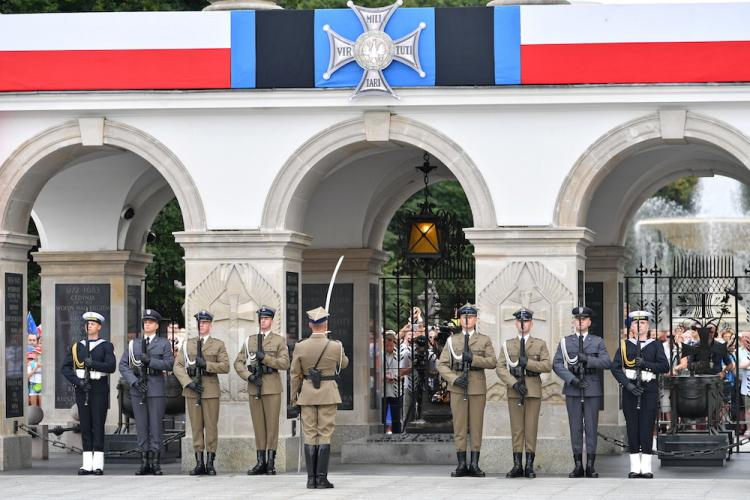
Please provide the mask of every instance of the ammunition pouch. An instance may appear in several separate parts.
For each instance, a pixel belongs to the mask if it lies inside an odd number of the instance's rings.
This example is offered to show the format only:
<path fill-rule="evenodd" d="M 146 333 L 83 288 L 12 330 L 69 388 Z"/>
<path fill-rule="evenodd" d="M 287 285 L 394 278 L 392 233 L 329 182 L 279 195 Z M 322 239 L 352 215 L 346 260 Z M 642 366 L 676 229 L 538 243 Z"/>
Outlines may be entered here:
<path fill-rule="evenodd" d="M 310 368 L 305 378 L 311 381 L 315 389 L 319 389 L 321 385 L 322 375 L 320 371 L 315 368 Z"/>

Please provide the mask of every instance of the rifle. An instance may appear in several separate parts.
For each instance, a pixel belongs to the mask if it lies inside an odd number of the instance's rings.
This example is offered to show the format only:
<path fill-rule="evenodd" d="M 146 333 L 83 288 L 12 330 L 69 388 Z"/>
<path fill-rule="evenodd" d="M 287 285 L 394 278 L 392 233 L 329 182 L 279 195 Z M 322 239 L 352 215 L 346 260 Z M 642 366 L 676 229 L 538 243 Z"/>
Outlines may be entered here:
<path fill-rule="evenodd" d="M 203 368 L 196 366 L 196 384 L 201 387 L 202 385 Z M 203 342 L 199 332 L 199 336 L 197 342 L 196 358 L 202 358 L 202 346 Z M 197 391 L 196 406 L 202 406 L 202 393 L 199 391 Z"/>
<path fill-rule="evenodd" d="M 640 364 L 636 363 L 635 372 L 636 370 L 636 386 L 640 388 L 642 386 L 641 375 L 642 368 L 641 370 Z M 640 333 L 639 328 L 636 333 L 637 348 L 636 359 L 637 361 L 641 356 L 642 352 L 641 347 Z M 641 405 L 642 396 L 640 393 L 637 397 L 637 404 L 636 409 L 640 411 Z"/>
<path fill-rule="evenodd" d="M 468 362 L 463 362 L 462 365 L 463 371 L 462 376 L 466 378 L 467 383 L 464 389 L 464 394 L 463 399 L 464 401 L 468 400 L 468 386 L 470 366 L 472 364 Z M 464 344 L 463 348 L 462 355 L 469 350 L 469 335 L 464 332 Z"/>
<path fill-rule="evenodd" d="M 519 375 L 518 380 L 521 385 L 525 386 L 525 367 L 519 365 Z M 526 356 L 525 343 L 525 339 L 520 340 L 519 356 L 519 360 Z M 520 398 L 519 398 L 518 406 L 524 406 L 525 397 L 523 394 L 519 394 Z M 522 328 L 523 329 L 523 320 L 521 320 Z M 522 332 L 522 338 L 523 336 L 523 331 Z"/>
<path fill-rule="evenodd" d="M 144 384 L 145 388 L 140 404 L 143 405 L 146 401 L 148 390 L 148 381 L 149 377 L 148 375 L 149 367 L 142 363 L 140 371 L 140 381 Z M 144 353 L 147 354 L 147 348 L 148 344 L 144 333 L 142 337 L 141 346 L 141 357 Z"/>
<path fill-rule="evenodd" d="M 578 368 L 578 372 L 577 376 L 580 383 L 580 401 L 582 405 L 585 404 L 584 389 L 585 391 L 585 367 L 579 362 L 580 366 Z M 580 354 L 584 352 L 583 339 L 583 333 L 580 328 L 581 321 L 579 316 L 578 348 L 578 354 L 580 359 Z"/>
<path fill-rule="evenodd" d="M 263 366 L 262 362 L 258 359 L 256 366 L 256 379 L 260 382 L 256 384 L 256 394 L 255 399 L 258 400 L 261 398 L 261 390 L 263 374 Z M 256 353 L 264 352 L 262 343 L 263 341 L 263 336 L 259 328 L 257 336 L 258 342 Z M 257 353 L 256 358 L 257 360 Z"/>
<path fill-rule="evenodd" d="M 85 375 L 84 377 L 86 389 L 85 394 L 85 400 L 84 405 L 87 406 L 89 405 L 90 382 L 91 378 L 91 370 L 89 366 L 84 365 Z M 90 340 L 88 336 L 88 322 L 87 320 L 85 325 L 86 345 L 86 359 L 90 357 Z"/>

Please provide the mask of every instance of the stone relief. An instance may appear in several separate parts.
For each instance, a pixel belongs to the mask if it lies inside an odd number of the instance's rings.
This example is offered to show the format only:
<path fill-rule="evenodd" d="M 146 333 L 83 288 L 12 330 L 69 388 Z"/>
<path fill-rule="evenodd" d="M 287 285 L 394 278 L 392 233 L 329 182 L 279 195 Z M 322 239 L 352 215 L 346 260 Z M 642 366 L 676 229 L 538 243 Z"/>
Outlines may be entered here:
<path fill-rule="evenodd" d="M 215 267 L 190 293 L 187 298 L 187 319 L 200 310 L 205 308 L 214 314 L 214 325 L 211 332 L 225 341 L 230 363 L 230 373 L 225 377 L 220 377 L 222 400 L 247 400 L 247 384 L 236 375 L 233 364 L 240 347 L 248 335 L 258 331 L 257 312 L 258 308 L 264 305 L 276 309 L 272 330 L 278 333 L 282 316 L 280 295 L 262 275 L 251 264 L 221 264 Z M 187 321 L 188 336 L 197 336 L 197 325 L 192 321 Z"/>
<path fill-rule="evenodd" d="M 560 338 L 568 333 L 569 311 L 573 303 L 574 293 L 542 263 L 537 261 L 523 262 L 516 261 L 509 264 L 477 295 L 477 302 L 480 308 L 480 330 L 498 342 L 497 352 L 499 356 L 501 342 L 516 335 L 515 320 L 512 313 L 522 306 L 534 311 L 534 327 L 531 335 L 546 341 L 552 359 L 557 348 Z M 542 374 L 543 400 L 562 401 L 560 379 L 553 374 Z M 506 389 L 494 373 L 488 376 L 488 401 L 500 401 L 505 399 Z"/>

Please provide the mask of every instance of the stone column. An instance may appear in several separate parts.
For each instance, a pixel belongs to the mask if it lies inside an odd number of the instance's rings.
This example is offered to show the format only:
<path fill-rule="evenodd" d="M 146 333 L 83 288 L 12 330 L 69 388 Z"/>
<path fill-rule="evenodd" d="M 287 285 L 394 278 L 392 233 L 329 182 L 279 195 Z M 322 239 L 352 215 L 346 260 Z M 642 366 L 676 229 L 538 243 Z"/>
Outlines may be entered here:
<path fill-rule="evenodd" d="M 591 246 L 586 249 L 586 282 L 600 282 L 603 286 L 603 334 L 608 352 L 611 358 L 619 346 L 620 334 L 623 328 L 623 307 L 622 302 L 624 291 L 624 267 L 630 256 L 630 252 L 623 246 Z M 619 386 L 611 373 L 606 373 L 604 377 L 605 398 L 604 403 L 604 410 L 600 415 L 600 430 L 603 434 L 620 438 L 624 435 L 624 419 L 619 408 Z M 600 441 L 601 451 L 620 451 L 609 445 Z"/>
<path fill-rule="evenodd" d="M 262 304 L 277 309 L 272 329 L 287 340 L 298 337 L 301 318 L 300 304 L 301 292 L 302 252 L 310 244 L 311 238 L 301 233 L 279 230 L 215 231 L 175 233 L 176 240 L 185 248 L 186 276 L 186 317 L 191 318 L 194 313 L 203 308 L 210 310 L 215 316 L 212 334 L 225 342 L 230 360 L 230 374 L 219 376 L 222 390 L 216 470 L 227 472 L 243 472 L 256 463 L 256 452 L 248 402 L 247 382 L 236 374 L 233 364 L 240 347 L 248 335 L 258 331 L 257 310 Z M 299 430 L 296 426 L 298 421 L 286 418 L 286 403 L 287 393 L 285 389 L 282 400 L 276 467 L 281 472 L 297 468 Z M 188 470 L 194 466 L 192 444 L 188 423 L 188 432 L 182 443 L 183 470 Z M 195 321 L 188 321 L 188 336 L 197 336 Z M 282 373 L 282 381 L 286 387 L 286 373 Z"/>
<path fill-rule="evenodd" d="M 377 250 L 362 248 L 348 249 L 307 249 L 303 255 L 303 298 L 306 285 L 318 285 L 327 287 L 339 256 L 343 255 L 344 259 L 335 284 L 352 287 L 352 315 L 351 334 L 352 346 L 346 351 L 350 361 L 349 370 L 353 379 L 353 398 L 351 410 L 339 410 L 336 421 L 336 429 L 332 442 L 333 452 L 339 452 L 343 443 L 359 438 L 365 437 L 376 430 L 380 424 L 380 415 L 376 400 L 374 409 L 371 400 L 372 385 L 375 381 L 370 372 L 372 364 L 371 355 L 371 343 L 376 341 L 377 337 L 375 327 L 379 329 L 380 305 L 380 294 L 379 279 L 382 265 L 388 260 L 387 253 Z M 331 307 L 331 313 L 335 312 L 334 296 Z"/>
<path fill-rule="evenodd" d="M 206 11 L 249 10 L 266 10 L 283 9 L 272 0 L 209 0 L 210 4 L 202 10 Z"/>
<path fill-rule="evenodd" d="M 43 374 L 42 408 L 44 412 L 43 423 L 51 425 L 68 425 L 74 420 L 70 407 L 75 405 L 73 389 L 60 373 L 64 352 L 74 342 L 83 338 L 83 325 L 81 314 L 87 310 L 93 310 L 104 315 L 106 319 L 103 330 L 113 344 L 118 364 L 127 344 L 128 334 L 134 336 L 140 329 L 140 316 L 143 298 L 143 283 L 146 267 L 152 260 L 152 255 L 127 251 L 57 252 L 39 252 L 33 253 L 33 259 L 41 266 Z M 113 431 L 118 419 L 117 386 L 120 376 L 117 370 L 110 378 L 110 409 L 107 414 L 107 432 Z M 63 440 L 80 440 L 80 435 L 67 433 Z"/>
<path fill-rule="evenodd" d="M 593 233 L 585 228 L 516 227 L 491 229 L 468 229 L 464 231 L 475 248 L 476 268 L 476 299 L 479 310 L 479 329 L 491 337 L 498 356 L 501 342 L 516 335 L 513 312 L 522 306 L 534 310 L 534 329 L 531 334 L 545 341 L 553 357 L 561 338 L 570 333 L 570 312 L 577 300 L 578 281 L 585 268 L 585 250 L 593 240 Z M 553 374 L 543 374 L 542 378 L 543 396 L 537 451 L 539 470 L 548 473 L 566 473 L 571 465 L 567 416 L 561 391 L 561 380 Z M 485 417 L 483 452 L 483 467 L 492 473 L 505 471 L 511 468 L 512 451 L 505 385 L 500 383 L 495 373 L 487 371 L 488 401 Z"/>
<path fill-rule="evenodd" d="M 31 467 L 31 438 L 25 432 L 17 430 L 16 425 L 24 422 L 27 406 L 26 345 L 27 277 L 27 252 L 36 241 L 36 237 L 25 234 L 2 232 L 0 236 L 0 273 L 2 280 L 0 287 L 0 345 L 0 357 L 3 361 L 0 371 L 0 471 Z"/>

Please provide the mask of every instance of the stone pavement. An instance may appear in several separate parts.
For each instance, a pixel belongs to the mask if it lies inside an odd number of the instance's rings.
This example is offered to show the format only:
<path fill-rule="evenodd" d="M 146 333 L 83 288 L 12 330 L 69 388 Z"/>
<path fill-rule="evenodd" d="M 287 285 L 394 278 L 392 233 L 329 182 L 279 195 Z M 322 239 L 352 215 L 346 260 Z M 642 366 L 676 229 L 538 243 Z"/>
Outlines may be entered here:
<path fill-rule="evenodd" d="M 333 462 L 329 479 L 336 484 L 334 490 L 306 490 L 304 474 L 288 473 L 271 476 L 250 477 L 239 474 L 197 478 L 179 474 L 179 464 L 167 464 L 164 477 L 134 477 L 134 464 L 108 464 L 104 477 L 76 477 L 75 472 L 80 463 L 77 456 L 55 452 L 49 461 L 35 461 L 31 470 L 0 473 L 1 498 L 24 498 L 81 497 L 84 491 L 84 498 L 144 498 L 164 500 L 175 498 L 225 499 L 254 497 L 275 498 L 336 499 L 341 498 L 388 499 L 427 498 L 431 500 L 448 499 L 488 499 L 492 498 L 531 499 L 561 498 L 590 499 L 668 499 L 691 500 L 696 498 L 729 499 L 750 498 L 750 454 L 733 455 L 731 461 L 721 468 L 661 468 L 654 462 L 655 480 L 629 480 L 625 478 L 628 468 L 628 456 L 604 456 L 598 458 L 599 479 L 569 479 L 562 475 L 533 479 L 507 479 L 502 475 L 489 475 L 485 478 L 449 478 L 450 467 L 443 466 L 391 465 L 344 465 Z"/>

